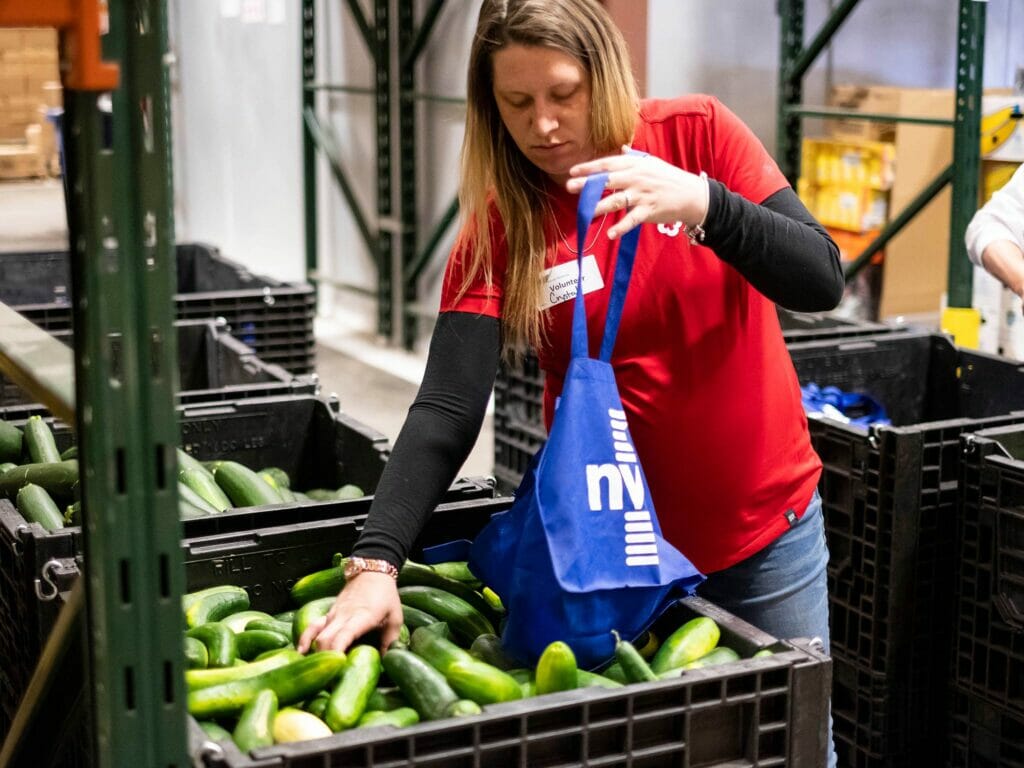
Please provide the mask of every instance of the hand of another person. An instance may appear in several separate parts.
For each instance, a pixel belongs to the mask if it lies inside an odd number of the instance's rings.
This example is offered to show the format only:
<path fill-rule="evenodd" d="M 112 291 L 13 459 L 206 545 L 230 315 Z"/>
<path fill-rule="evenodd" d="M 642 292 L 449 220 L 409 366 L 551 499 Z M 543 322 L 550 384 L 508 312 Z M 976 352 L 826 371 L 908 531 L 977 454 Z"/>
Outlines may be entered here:
<path fill-rule="evenodd" d="M 674 224 L 680 222 L 690 227 L 703 223 L 708 210 L 709 196 L 707 181 L 699 176 L 679 168 L 651 155 L 632 154 L 628 147 L 623 147 L 623 154 L 605 157 L 577 165 L 570 169 L 571 178 L 565 186 L 570 193 L 578 193 L 582 190 L 587 176 L 602 172 L 608 172 L 607 189 L 616 191 L 604 197 L 595 209 L 595 217 L 619 210 L 629 210 L 628 214 L 607 231 L 610 238 L 619 237 L 642 223 Z"/>
<path fill-rule="evenodd" d="M 355 639 L 374 629 L 381 629 L 381 648 L 382 654 L 398 636 L 403 620 L 403 614 L 395 580 L 390 575 L 368 571 L 363 571 L 351 579 L 339 594 L 327 615 L 309 626 L 299 639 L 298 651 L 305 654 L 309 649 L 346 651 Z"/>

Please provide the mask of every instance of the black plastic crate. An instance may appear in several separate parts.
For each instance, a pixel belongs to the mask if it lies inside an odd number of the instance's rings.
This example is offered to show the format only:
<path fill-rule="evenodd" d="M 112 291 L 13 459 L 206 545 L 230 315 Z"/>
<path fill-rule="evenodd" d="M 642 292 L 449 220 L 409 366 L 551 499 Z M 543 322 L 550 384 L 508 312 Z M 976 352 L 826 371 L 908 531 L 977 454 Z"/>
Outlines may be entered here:
<path fill-rule="evenodd" d="M 489 765 L 562 766 L 588 765 L 677 766 L 745 765 L 758 766 L 817 766 L 823 765 L 826 703 L 830 686 L 828 658 L 800 644 L 780 642 L 699 598 L 692 598 L 664 618 L 673 628 L 695 614 L 712 615 L 722 628 L 722 641 L 746 656 L 767 645 L 777 650 L 775 656 L 699 671 L 678 679 L 614 690 L 588 689 L 487 707 L 481 717 L 425 723 L 406 729 L 357 729 L 318 742 L 270 747 L 247 757 L 230 745 L 203 745 L 203 734 L 193 729 L 194 751 L 205 750 L 207 765 L 242 766 L 482 766 Z M 359 533 L 362 518 L 259 529 L 248 536 L 213 536 L 185 541 L 186 579 L 190 591 L 226 582 L 246 587 L 256 610 L 277 611 L 288 608 L 288 590 L 297 577 L 325 566 L 334 552 L 347 553 Z M 509 498 L 441 506 L 430 519 L 419 546 L 473 538 L 493 513 L 508 508 Z"/>
<path fill-rule="evenodd" d="M 962 691 L 956 690 L 952 692 L 953 703 L 950 722 L 951 752 L 948 764 L 951 768 L 1024 768 L 1024 720 L 1010 716 L 991 704 Z"/>
<path fill-rule="evenodd" d="M 952 637 L 955 509 L 961 433 L 991 425 L 1024 422 L 1024 370 L 1017 364 L 995 356 L 959 349 L 942 335 L 910 332 L 843 341 L 793 343 L 789 347 L 801 384 L 812 382 L 870 394 L 886 406 L 894 426 L 863 428 L 825 419 L 810 419 L 811 439 L 824 465 L 820 484 L 830 556 L 828 569 L 831 639 L 837 679 L 873 672 L 884 688 L 853 686 L 851 699 L 834 702 L 837 739 L 854 745 L 859 755 L 855 765 L 913 765 L 941 763 L 946 730 L 943 686 L 947 683 Z M 878 763 L 870 761 L 878 743 L 887 746 Z"/>
<path fill-rule="evenodd" d="M 836 317 L 825 313 L 803 313 L 777 308 L 778 318 L 786 343 L 795 343 L 800 341 L 849 339 L 856 337 L 912 330 L 911 326 L 901 323 L 880 323 Z"/>
<path fill-rule="evenodd" d="M 963 454 L 958 515 L 958 580 L 956 592 L 956 631 L 954 677 L 957 685 L 975 697 L 996 705 L 1018 720 L 1024 723 L 1024 428 L 1011 426 L 980 431 L 962 436 Z M 1019 733 L 1024 740 L 1024 726 Z"/>
<path fill-rule="evenodd" d="M 177 273 L 176 312 L 178 319 L 224 319 L 235 337 L 254 349 L 262 360 L 279 365 L 295 375 L 314 372 L 314 340 L 315 290 L 309 283 L 289 284 L 266 277 L 253 275 L 240 265 L 224 258 L 216 247 L 200 244 L 179 244 L 176 248 Z M 70 298 L 70 265 L 67 251 L 0 253 L 0 300 L 48 331 L 70 330 L 72 326 Z"/>
<path fill-rule="evenodd" d="M 316 394 L 319 388 L 317 376 L 295 376 L 278 365 L 260 360 L 254 351 L 226 332 L 226 324 L 208 320 L 176 321 L 179 369 L 178 403 L 186 404 L 292 394 Z M 37 403 L 15 383 L 0 375 L 0 416 L 16 419 L 25 418 L 29 415 L 46 413 L 45 407 Z M 57 330 L 52 334 L 66 344 L 72 344 L 71 330 Z M 10 410 L 15 405 L 28 407 Z"/>

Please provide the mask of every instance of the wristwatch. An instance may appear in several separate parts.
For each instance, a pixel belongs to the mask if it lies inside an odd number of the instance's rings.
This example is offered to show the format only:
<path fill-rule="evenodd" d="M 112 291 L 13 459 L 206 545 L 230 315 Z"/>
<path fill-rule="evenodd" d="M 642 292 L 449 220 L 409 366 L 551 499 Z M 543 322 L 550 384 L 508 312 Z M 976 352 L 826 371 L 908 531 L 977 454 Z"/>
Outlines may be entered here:
<path fill-rule="evenodd" d="M 350 580 L 360 573 L 367 571 L 382 573 L 392 577 L 396 581 L 398 577 L 398 571 L 396 567 L 386 560 L 380 559 L 372 559 L 353 556 L 348 559 L 344 567 L 344 574 L 346 581 Z"/>

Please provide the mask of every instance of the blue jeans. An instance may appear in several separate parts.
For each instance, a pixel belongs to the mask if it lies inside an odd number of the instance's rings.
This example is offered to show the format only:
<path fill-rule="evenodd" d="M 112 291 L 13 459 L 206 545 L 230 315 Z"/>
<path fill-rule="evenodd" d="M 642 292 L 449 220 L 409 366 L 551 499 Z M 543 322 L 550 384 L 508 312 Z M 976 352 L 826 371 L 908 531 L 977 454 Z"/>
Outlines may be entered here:
<path fill-rule="evenodd" d="M 825 536 L 820 496 L 816 490 L 804 514 L 797 523 L 772 543 L 750 557 L 722 571 L 712 573 L 697 591 L 699 595 L 777 638 L 816 637 L 821 639 L 827 652 L 829 648 L 828 597 L 826 568 L 829 556 Z M 832 722 L 829 716 L 828 731 L 828 767 L 835 768 L 836 758 L 832 742 Z"/>

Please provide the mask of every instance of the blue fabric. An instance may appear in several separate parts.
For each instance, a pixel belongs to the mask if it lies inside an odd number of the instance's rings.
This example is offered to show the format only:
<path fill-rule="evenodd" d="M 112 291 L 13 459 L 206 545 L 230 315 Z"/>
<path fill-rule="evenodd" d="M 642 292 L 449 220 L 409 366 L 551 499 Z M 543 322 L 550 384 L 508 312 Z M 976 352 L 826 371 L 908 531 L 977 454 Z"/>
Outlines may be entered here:
<path fill-rule="evenodd" d="M 706 581 L 697 591 L 701 596 L 777 638 L 821 638 L 827 652 L 829 648 L 829 620 L 826 567 L 829 557 L 825 535 L 820 495 L 816 490 L 810 504 L 797 523 L 773 542 L 752 556 L 724 570 L 709 574 Z M 828 725 L 828 767 L 834 768 L 836 761 L 832 740 L 831 716 Z"/>
<path fill-rule="evenodd" d="M 557 639 L 570 644 L 582 669 L 594 667 L 610 658 L 615 648 L 611 630 L 633 639 L 677 597 L 692 592 L 704 578 L 684 556 L 664 540 L 629 431 L 610 361 L 640 231 L 636 228 L 621 239 L 599 359 L 590 358 L 583 290 L 576 291 L 572 335 L 572 356 L 548 441 L 533 459 L 516 494 L 516 500 L 508 511 L 495 516 L 474 542 L 469 559 L 471 570 L 500 596 L 509 614 L 502 636 L 505 650 L 526 663 L 534 663 L 546 646 Z M 601 174 L 588 178 L 580 197 L 578 221 L 578 267 L 582 267 L 583 242 L 608 176 Z"/>
<path fill-rule="evenodd" d="M 874 425 L 887 425 L 892 424 L 882 404 L 867 394 L 852 392 L 845 392 L 834 386 L 822 387 L 812 382 L 801 388 L 803 406 L 806 414 L 810 416 L 823 416 L 836 419 L 844 422 L 863 426 Z"/>

